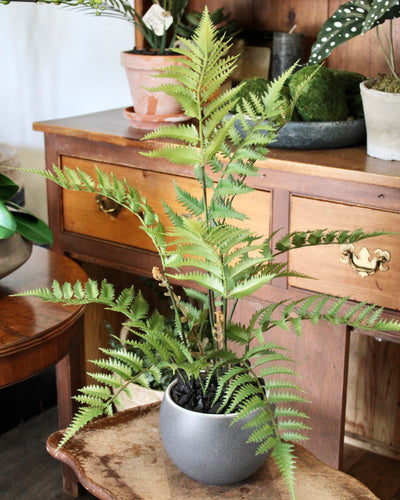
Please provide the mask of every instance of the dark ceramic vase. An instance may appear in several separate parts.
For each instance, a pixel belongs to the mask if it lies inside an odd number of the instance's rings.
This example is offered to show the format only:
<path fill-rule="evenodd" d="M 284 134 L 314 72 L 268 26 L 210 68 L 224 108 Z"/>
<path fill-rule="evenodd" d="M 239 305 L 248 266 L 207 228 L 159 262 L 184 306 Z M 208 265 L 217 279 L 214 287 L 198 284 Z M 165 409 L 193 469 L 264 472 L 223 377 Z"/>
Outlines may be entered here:
<path fill-rule="evenodd" d="M 0 279 L 6 276 L 24 264 L 29 258 L 32 252 L 32 242 L 25 239 L 19 234 L 17 233 L 9 238 L 0 240 Z"/>
<path fill-rule="evenodd" d="M 241 429 L 246 421 L 242 420 L 231 425 L 235 415 L 211 414 L 197 413 L 180 407 L 171 399 L 170 392 L 173 382 L 166 391 L 160 407 L 160 432 L 163 445 L 172 462 L 183 472 L 193 479 L 206 484 L 217 485 L 231 484 L 244 480 L 258 470 L 266 460 L 268 454 L 256 455 L 257 443 L 246 443 L 251 431 Z"/>

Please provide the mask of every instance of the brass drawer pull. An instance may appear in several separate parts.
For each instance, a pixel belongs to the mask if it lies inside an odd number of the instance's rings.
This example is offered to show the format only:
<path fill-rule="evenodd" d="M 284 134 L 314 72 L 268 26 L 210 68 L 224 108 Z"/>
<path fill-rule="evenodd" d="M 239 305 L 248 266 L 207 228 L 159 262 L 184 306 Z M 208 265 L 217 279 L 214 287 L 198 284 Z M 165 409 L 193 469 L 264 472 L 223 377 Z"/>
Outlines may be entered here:
<path fill-rule="evenodd" d="M 102 195 L 99 194 L 95 197 L 98 209 L 98 210 L 102 212 L 107 213 L 114 217 L 117 217 L 120 211 L 123 207 L 116 202 Z"/>
<path fill-rule="evenodd" d="M 344 244 L 340 246 L 341 254 L 341 262 L 349 264 L 351 268 L 358 272 L 361 277 L 366 277 L 375 273 L 379 270 L 383 272 L 389 270 L 389 268 L 386 264 L 390 261 L 391 256 L 389 252 L 385 250 L 377 249 L 374 252 L 376 256 L 372 257 L 367 248 L 363 247 L 359 252 L 358 255 L 355 253 L 353 244 Z"/>

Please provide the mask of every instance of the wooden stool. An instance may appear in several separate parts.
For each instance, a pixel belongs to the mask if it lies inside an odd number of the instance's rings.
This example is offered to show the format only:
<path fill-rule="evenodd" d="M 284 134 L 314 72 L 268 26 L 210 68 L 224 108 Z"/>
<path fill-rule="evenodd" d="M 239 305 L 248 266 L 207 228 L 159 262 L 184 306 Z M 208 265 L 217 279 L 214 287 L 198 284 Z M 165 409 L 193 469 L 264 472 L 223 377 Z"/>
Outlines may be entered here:
<path fill-rule="evenodd" d="M 160 442 L 158 426 L 159 403 L 153 403 L 124 411 L 110 417 L 101 419 L 89 424 L 66 443 L 60 450 L 56 448 L 62 436 L 62 431 L 55 432 L 48 438 L 47 449 L 52 456 L 68 465 L 73 469 L 82 485 L 95 496 L 103 500 L 131 500 L 137 498 L 145 500 L 206 500 L 210 499 L 288 500 L 289 496 L 281 475 L 277 470 L 271 458 L 249 479 L 236 485 L 222 486 L 212 486 L 201 484 L 192 480 L 178 470 L 167 457 Z M 365 486 L 356 479 L 324 464 L 302 446 L 296 446 L 297 463 L 296 496 L 297 500 L 377 500 L 376 496 Z"/>
<path fill-rule="evenodd" d="M 0 281 L 0 388 L 8 386 L 34 376 L 52 365 L 56 365 L 56 374 L 59 427 L 64 428 L 69 424 L 74 410 L 71 398 L 77 388 L 84 384 L 82 345 L 83 323 L 80 319 L 84 310 L 84 306 L 67 306 L 49 303 L 33 297 L 10 297 L 10 295 L 26 290 L 50 286 L 55 278 L 61 282 L 79 280 L 83 283 L 87 281 L 87 275 L 76 263 L 61 254 L 38 247 L 34 247 L 32 255 L 24 265 Z M 63 467 L 63 476 L 64 492 L 76 496 L 78 485 L 74 474 L 67 467 Z"/>

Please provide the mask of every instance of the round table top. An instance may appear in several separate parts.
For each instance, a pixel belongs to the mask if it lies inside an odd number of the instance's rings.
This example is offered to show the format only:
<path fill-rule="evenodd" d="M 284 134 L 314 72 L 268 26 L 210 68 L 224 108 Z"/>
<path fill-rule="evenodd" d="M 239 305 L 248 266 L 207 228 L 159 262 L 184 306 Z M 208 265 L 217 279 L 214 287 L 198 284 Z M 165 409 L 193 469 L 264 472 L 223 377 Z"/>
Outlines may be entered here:
<path fill-rule="evenodd" d="M 50 287 L 54 279 L 62 282 L 69 281 L 73 283 L 79 280 L 84 284 L 87 280 L 87 275 L 77 263 L 58 252 L 34 246 L 32 255 L 26 263 L 14 272 L 0 280 L 0 362 L 5 362 L 6 358 L 13 357 L 31 352 L 31 359 L 36 348 L 46 344 L 59 337 L 65 337 L 65 333 L 69 331 L 83 312 L 85 306 L 68 306 L 46 302 L 36 297 L 13 297 L 9 295 L 32 289 Z M 23 376 L 24 368 L 22 364 L 23 358 L 19 358 L 14 363 L 17 369 L 21 368 L 21 377 L 17 374 L 12 375 L 12 369 L 8 370 L 0 363 L 0 387 L 27 377 L 29 370 Z M 67 338 L 60 344 L 59 339 L 53 353 L 49 352 L 48 362 L 42 362 L 43 368 L 56 362 L 69 352 L 70 346 Z M 41 367 L 31 369 L 37 372 Z"/>
<path fill-rule="evenodd" d="M 159 433 L 159 402 L 125 410 L 110 417 L 99 419 L 88 424 L 66 443 L 62 448 L 57 448 L 64 431 L 59 431 L 50 435 L 47 441 L 47 449 L 50 455 L 71 467 L 84 487 L 101 500 L 129 500 L 134 498 L 174 500 L 211 500 L 218 499 L 241 500 L 289 500 L 286 485 L 273 460 L 270 456 L 263 466 L 251 477 L 240 483 L 224 486 L 212 486 L 199 483 L 186 476 L 175 467 L 164 451 Z M 296 465 L 296 497 L 300 500 L 352 500 L 356 499 L 379 500 L 369 489 L 353 477 L 329 467 L 321 462 L 311 453 L 299 445 L 295 445 Z"/>

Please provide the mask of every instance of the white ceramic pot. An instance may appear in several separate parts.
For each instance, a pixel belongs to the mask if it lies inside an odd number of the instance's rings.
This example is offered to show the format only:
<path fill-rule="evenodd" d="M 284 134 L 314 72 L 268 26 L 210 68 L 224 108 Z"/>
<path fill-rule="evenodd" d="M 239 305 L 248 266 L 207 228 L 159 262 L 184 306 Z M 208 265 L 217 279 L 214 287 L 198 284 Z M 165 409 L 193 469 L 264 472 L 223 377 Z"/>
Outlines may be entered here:
<path fill-rule="evenodd" d="M 400 93 L 389 93 L 375 90 L 368 87 L 371 81 L 367 80 L 360 84 L 361 93 L 364 111 L 367 135 L 367 155 L 384 160 L 400 160 Z"/>
<path fill-rule="evenodd" d="M 160 409 L 160 432 L 163 445 L 172 462 L 183 472 L 191 478 L 203 483 L 216 485 L 231 484 L 245 479 L 261 467 L 269 454 L 256 455 L 257 443 L 246 443 L 252 429 L 241 429 L 246 420 L 232 424 L 235 414 L 212 414 L 198 413 L 182 408 L 171 399 L 170 392 L 173 382 L 166 390 Z"/>

